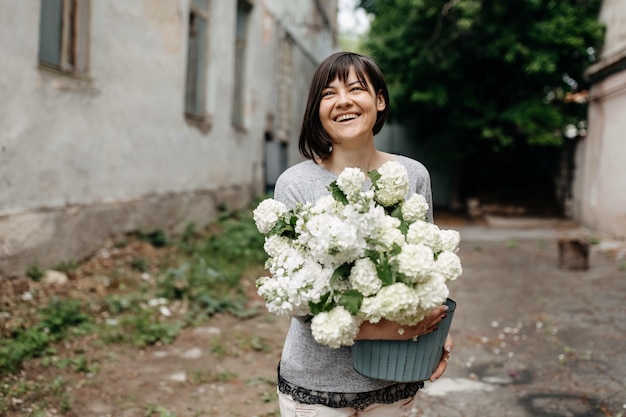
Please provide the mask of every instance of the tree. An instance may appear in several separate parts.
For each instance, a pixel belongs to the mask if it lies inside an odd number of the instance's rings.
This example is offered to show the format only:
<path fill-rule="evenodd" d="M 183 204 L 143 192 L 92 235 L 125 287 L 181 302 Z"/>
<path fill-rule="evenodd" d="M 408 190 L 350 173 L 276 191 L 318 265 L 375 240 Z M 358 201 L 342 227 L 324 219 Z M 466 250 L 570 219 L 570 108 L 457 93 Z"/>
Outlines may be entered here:
<path fill-rule="evenodd" d="M 496 175 L 509 184 L 499 184 L 503 188 L 509 187 L 516 174 L 513 170 L 523 168 L 516 156 L 527 153 L 558 155 L 558 149 L 563 145 L 566 126 L 584 129 L 586 121 L 586 105 L 570 98 L 584 96 L 588 84 L 583 75 L 584 69 L 593 61 L 595 49 L 603 37 L 603 28 L 597 19 L 601 0 L 518 0 L 512 1 L 474 0 L 362 0 L 359 5 L 374 16 L 364 48 L 378 61 L 387 77 L 390 88 L 392 113 L 400 119 L 414 122 L 421 141 L 435 141 L 448 158 L 456 158 L 463 168 L 462 177 L 470 183 Z"/>

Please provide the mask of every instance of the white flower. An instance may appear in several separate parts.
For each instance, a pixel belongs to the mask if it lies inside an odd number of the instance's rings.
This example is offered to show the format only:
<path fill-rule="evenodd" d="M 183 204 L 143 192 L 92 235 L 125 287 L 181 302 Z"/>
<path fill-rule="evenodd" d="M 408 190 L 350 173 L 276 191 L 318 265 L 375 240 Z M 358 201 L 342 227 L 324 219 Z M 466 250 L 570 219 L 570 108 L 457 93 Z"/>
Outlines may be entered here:
<path fill-rule="evenodd" d="M 390 250 L 393 246 L 395 244 L 402 246 L 405 244 L 405 237 L 399 229 L 400 223 L 399 219 L 387 215 L 383 215 L 375 219 L 379 220 L 375 224 L 375 228 L 370 235 L 370 241 L 372 244 L 374 249 L 379 250 Z"/>
<path fill-rule="evenodd" d="M 460 259 L 455 253 L 446 251 L 439 254 L 436 261 L 435 266 L 436 270 L 443 275 L 444 278 L 448 281 L 454 280 L 459 277 L 462 273 L 462 267 Z"/>
<path fill-rule="evenodd" d="M 364 172 L 358 168 L 345 168 L 342 172 L 337 179 L 337 186 L 341 189 L 350 202 L 352 196 L 362 191 L 364 185 L 367 178 Z"/>
<path fill-rule="evenodd" d="M 344 170 L 329 190 L 340 189 L 347 199 L 335 194 L 324 195 L 313 203 L 300 203 L 290 210 L 272 198 L 264 201 L 253 211 L 258 230 L 266 235 L 264 248 L 268 256 L 265 266 L 271 275 L 257 279 L 257 292 L 265 300 L 268 312 L 287 317 L 311 315 L 321 307 L 329 311 L 313 315 L 311 326 L 313 336 L 317 342 L 334 348 L 352 345 L 363 319 L 375 323 L 384 318 L 405 325 L 412 325 L 420 321 L 435 307 L 444 303 L 449 293 L 446 283 L 462 274 L 461 262 L 457 254 L 460 236 L 456 231 L 441 229 L 425 220 L 429 209 L 425 197 L 416 194 L 403 201 L 408 192 L 409 182 L 406 169 L 398 162 L 388 162 L 376 173 L 370 173 L 371 183 L 369 188 L 366 175 L 355 167 Z M 347 301 L 352 308 L 360 308 L 354 316 L 341 304 Z M 358 292 L 344 298 L 347 291 Z M 399 209 L 402 220 L 395 217 Z M 285 227 L 276 227 L 283 222 Z"/>
<path fill-rule="evenodd" d="M 349 278 L 352 288 L 358 291 L 365 296 L 369 296 L 375 294 L 382 286 L 382 282 L 377 275 L 376 266 L 369 258 L 361 258 L 356 260 L 354 265 L 351 270 Z"/>
<path fill-rule="evenodd" d="M 358 230 L 356 226 L 345 222 L 338 216 L 324 214 L 320 214 L 311 218 L 306 224 L 306 231 L 298 237 L 298 242 L 307 248 L 315 260 L 323 265 L 338 266 L 344 263 L 353 261 L 364 253 L 365 247 L 365 240 L 359 236 Z"/>
<path fill-rule="evenodd" d="M 410 225 L 406 237 L 407 242 L 411 244 L 423 244 L 428 246 L 435 252 L 439 252 L 441 245 L 440 229 L 434 224 L 424 221 L 418 220 Z"/>
<path fill-rule="evenodd" d="M 385 207 L 388 207 L 398 203 L 404 199 L 408 192 L 409 186 L 408 174 L 406 168 L 400 163 L 393 161 L 389 161 L 382 165 L 377 171 L 381 176 L 375 183 L 375 200 Z"/>
<path fill-rule="evenodd" d="M 440 249 L 441 251 L 456 252 L 458 248 L 460 241 L 460 235 L 458 231 L 454 230 L 439 230 Z"/>
<path fill-rule="evenodd" d="M 253 212 L 253 218 L 259 231 L 263 234 L 269 233 L 277 223 L 280 217 L 288 211 L 287 207 L 281 202 L 270 198 L 262 201 Z"/>
<path fill-rule="evenodd" d="M 419 285 L 415 290 L 419 297 L 421 310 L 429 311 L 438 306 L 443 305 L 449 294 L 449 290 L 445 282 L 445 278 L 439 274 L 433 274 Z"/>
<path fill-rule="evenodd" d="M 397 266 L 398 272 L 405 275 L 409 281 L 409 282 L 418 283 L 422 281 L 431 273 L 435 265 L 434 255 L 432 250 L 427 246 L 423 244 L 406 244 L 402 249 L 400 253 L 394 257 L 393 261 Z"/>
<path fill-rule="evenodd" d="M 414 289 L 403 283 L 396 283 L 389 286 L 382 287 L 380 291 L 375 295 L 364 299 L 360 309 L 359 314 L 362 318 L 376 324 L 382 318 L 400 323 L 404 325 L 410 325 L 420 321 L 425 317 L 425 313 L 420 307 L 420 301 L 418 293 Z"/>
<path fill-rule="evenodd" d="M 343 207 L 343 205 L 339 203 L 330 195 L 324 195 L 317 200 L 314 205 L 310 207 L 307 211 L 307 215 L 312 216 L 325 213 L 330 214 L 337 214 Z"/>
<path fill-rule="evenodd" d="M 281 236 L 277 235 L 273 235 L 265 238 L 264 249 L 265 251 L 270 258 L 278 256 L 289 248 L 291 242 L 288 238 Z"/>
<path fill-rule="evenodd" d="M 314 339 L 319 343 L 326 345 L 332 348 L 338 348 L 343 345 L 349 346 L 353 344 L 356 336 L 359 330 L 360 322 L 341 306 L 337 306 L 329 312 L 323 312 L 314 316 L 311 323 L 311 328 Z"/>
<path fill-rule="evenodd" d="M 418 220 L 425 220 L 428 212 L 429 207 L 425 197 L 419 194 L 415 193 L 408 199 L 402 204 L 401 209 L 402 218 L 408 222 L 414 222 Z"/>

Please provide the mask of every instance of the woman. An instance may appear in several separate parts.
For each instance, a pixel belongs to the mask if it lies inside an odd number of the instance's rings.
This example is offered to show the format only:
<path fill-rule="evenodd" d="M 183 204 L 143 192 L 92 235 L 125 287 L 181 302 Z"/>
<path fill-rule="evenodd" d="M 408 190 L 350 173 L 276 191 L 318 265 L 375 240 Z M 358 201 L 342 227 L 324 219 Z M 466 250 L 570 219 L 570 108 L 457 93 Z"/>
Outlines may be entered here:
<path fill-rule="evenodd" d="M 355 53 L 341 52 L 332 55 L 323 61 L 315 73 L 311 84 L 299 140 L 299 150 L 307 160 L 288 169 L 277 179 L 274 198 L 292 208 L 297 202 L 313 202 L 328 192 L 327 187 L 346 167 L 357 167 L 366 172 L 380 168 L 385 162 L 394 160 L 404 165 L 410 176 L 410 193 L 420 193 L 432 205 L 429 173 L 421 163 L 409 158 L 380 151 L 375 148 L 374 138 L 386 121 L 389 98 L 387 87 L 380 69 L 372 59 Z M 369 378 L 357 373 L 352 366 L 350 346 L 335 349 L 316 343 L 312 336 L 310 325 L 302 318 L 293 318 L 280 360 L 278 384 L 280 412 L 283 417 L 307 416 L 327 417 L 334 416 L 400 416 L 409 410 L 415 394 L 423 386 L 423 382 L 399 383 Z M 366 322 L 361 325 L 357 339 L 381 339 L 408 340 L 433 331 L 445 316 L 447 307 L 441 306 L 432 311 L 424 320 L 401 331 L 399 323 L 383 320 L 376 324 Z M 434 381 L 445 372 L 448 357 L 453 345 L 448 336 L 441 361 L 429 380 Z M 427 216 L 432 223 L 432 210 Z"/>

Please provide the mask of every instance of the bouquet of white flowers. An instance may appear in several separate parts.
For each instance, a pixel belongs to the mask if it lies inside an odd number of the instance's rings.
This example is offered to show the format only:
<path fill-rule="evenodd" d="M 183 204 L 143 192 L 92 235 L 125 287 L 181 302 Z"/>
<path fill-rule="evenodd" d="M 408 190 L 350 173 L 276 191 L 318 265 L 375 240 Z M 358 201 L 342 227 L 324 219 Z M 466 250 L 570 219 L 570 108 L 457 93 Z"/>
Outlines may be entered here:
<path fill-rule="evenodd" d="M 463 270 L 457 253 L 460 237 L 454 230 L 442 230 L 425 219 L 429 208 L 424 196 L 415 193 L 405 200 L 409 189 L 408 173 L 402 164 L 392 161 L 366 174 L 358 168 L 346 168 L 329 187 L 330 193 L 313 203 L 299 204 L 290 210 L 282 203 L 270 198 L 262 201 L 254 211 L 254 219 L 259 231 L 266 236 L 264 248 L 268 255 L 266 266 L 271 275 L 257 279 L 258 294 L 264 297 L 269 312 L 283 316 L 311 316 L 312 334 L 317 342 L 334 348 L 352 345 L 362 322 L 366 320 L 375 323 L 383 318 L 409 326 L 420 321 L 434 308 L 444 303 L 449 295 L 447 282 L 460 276 Z"/>

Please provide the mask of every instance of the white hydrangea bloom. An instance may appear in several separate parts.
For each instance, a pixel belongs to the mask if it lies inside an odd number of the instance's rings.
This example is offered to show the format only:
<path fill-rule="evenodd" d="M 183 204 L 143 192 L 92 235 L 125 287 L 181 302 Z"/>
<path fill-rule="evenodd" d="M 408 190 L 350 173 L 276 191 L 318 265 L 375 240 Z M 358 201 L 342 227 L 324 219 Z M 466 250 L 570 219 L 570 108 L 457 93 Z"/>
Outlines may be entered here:
<path fill-rule="evenodd" d="M 382 281 L 378 277 L 375 264 L 368 258 L 361 258 L 356 260 L 354 265 L 351 270 L 349 278 L 352 288 L 360 292 L 365 297 L 375 294 L 382 286 Z"/>
<path fill-rule="evenodd" d="M 325 213 L 330 214 L 338 214 L 343 207 L 342 203 L 337 202 L 331 195 L 324 195 L 319 198 L 315 203 L 315 204 L 307 208 L 306 212 L 308 216 L 312 216 L 321 214 Z"/>
<path fill-rule="evenodd" d="M 253 212 L 253 218 L 259 231 L 263 234 L 267 234 L 276 224 L 281 216 L 285 214 L 288 210 L 284 203 L 269 198 L 262 201 Z"/>
<path fill-rule="evenodd" d="M 407 194 L 409 185 L 406 169 L 398 162 L 387 162 L 378 171 L 381 177 L 371 184 L 363 172 L 355 168 L 345 170 L 338 178 L 337 185 L 348 197 L 348 205 L 336 200 L 332 195 L 325 195 L 313 203 L 298 204 L 289 212 L 283 204 L 271 199 L 265 200 L 254 210 L 254 219 L 261 233 L 268 235 L 280 220 L 294 216 L 296 220 L 293 234 L 266 236 L 264 248 L 268 256 L 266 267 L 272 276 L 257 279 L 257 291 L 265 300 L 269 312 L 283 316 L 302 316 L 311 314 L 309 303 L 317 303 L 330 293 L 336 307 L 329 312 L 315 315 L 312 322 L 313 335 L 319 343 L 334 347 L 352 345 L 362 319 L 377 322 L 384 318 L 407 326 L 419 322 L 435 307 L 444 303 L 449 291 L 445 283 L 456 278 L 462 274 L 461 262 L 457 254 L 460 236 L 456 231 L 441 230 L 435 225 L 424 221 L 429 208 L 423 196 L 415 194 L 400 206 L 402 219 L 410 225 L 405 236 L 401 230 L 402 222 L 386 213 L 385 209 L 401 202 Z M 365 297 L 356 318 L 337 304 L 346 290 L 357 290 Z M 374 254 L 391 269 L 390 273 L 401 281 L 385 286 L 377 275 L 376 264 L 368 257 Z M 353 263 L 349 276 L 331 280 L 337 267 Z"/>
<path fill-rule="evenodd" d="M 424 311 L 429 311 L 443 304 L 446 300 L 449 294 L 449 290 L 446 284 L 445 278 L 439 274 L 433 274 L 419 285 L 415 290 L 419 297 L 420 301 L 420 306 Z"/>
<path fill-rule="evenodd" d="M 428 212 L 429 206 L 424 196 L 419 194 L 415 193 L 404 202 L 401 207 L 401 212 L 403 220 L 410 222 L 414 222 L 418 220 L 425 220 L 426 216 Z"/>
<path fill-rule="evenodd" d="M 462 267 L 460 259 L 455 253 L 446 251 L 439 254 L 436 261 L 435 265 L 435 269 L 444 277 L 446 281 L 454 280 L 459 277 L 462 273 Z"/>
<path fill-rule="evenodd" d="M 301 268 L 305 263 L 306 254 L 301 250 L 294 246 L 287 246 L 280 252 L 276 256 L 268 258 L 266 263 L 266 267 L 272 274 L 277 273 L 282 273 L 279 271 L 284 271 L 285 274 L 289 274 Z"/>
<path fill-rule="evenodd" d="M 264 248 L 265 251 L 270 258 L 278 256 L 289 248 L 291 247 L 291 240 L 285 237 L 276 235 L 272 235 L 265 239 Z"/>
<path fill-rule="evenodd" d="M 406 235 L 407 242 L 411 244 L 423 244 L 429 246 L 435 253 L 440 251 L 441 245 L 441 238 L 439 226 L 429 222 L 418 220 L 410 225 Z"/>
<path fill-rule="evenodd" d="M 319 343 L 326 345 L 332 348 L 338 348 L 342 346 L 349 346 L 354 344 L 354 340 L 359 330 L 360 322 L 341 306 L 337 306 L 329 312 L 323 312 L 314 316 L 311 323 L 311 328 L 314 339 Z"/>
<path fill-rule="evenodd" d="M 455 252 L 459 249 L 458 248 L 460 241 L 460 235 L 458 231 L 454 230 L 439 230 L 440 251 Z"/>
<path fill-rule="evenodd" d="M 370 240 L 375 250 L 388 250 L 392 248 L 395 243 L 401 246 L 405 245 L 405 237 L 399 229 L 400 224 L 400 220 L 385 214 L 383 210 L 382 216 L 377 217 L 377 220 L 374 231 L 370 235 L 369 241 Z"/>
<path fill-rule="evenodd" d="M 424 278 L 428 277 L 433 270 L 435 263 L 433 251 L 427 246 L 422 244 L 406 244 L 402 249 L 400 253 L 393 258 L 393 262 L 397 267 L 398 272 L 405 275 L 410 282 L 417 283 L 421 282 Z"/>
<path fill-rule="evenodd" d="M 310 314 L 309 302 L 315 303 L 320 301 L 322 295 L 330 291 L 330 280 L 333 270 L 323 268 L 316 262 L 309 258 L 301 257 L 297 262 L 289 263 L 294 257 L 283 257 L 284 267 L 273 268 L 272 278 L 262 277 L 257 280 L 257 293 L 265 299 L 268 311 L 281 316 L 300 316 Z"/>
<path fill-rule="evenodd" d="M 340 174 L 337 179 L 337 186 L 341 189 L 350 202 L 352 196 L 361 192 L 367 179 L 367 177 L 361 169 L 357 168 L 346 168 Z"/>
<path fill-rule="evenodd" d="M 389 161 L 384 164 L 377 170 L 381 177 L 376 181 L 375 188 L 375 198 L 382 206 L 388 207 L 398 203 L 404 199 L 408 192 L 409 186 L 408 174 L 406 168 L 398 162 L 394 161 Z"/>
<path fill-rule="evenodd" d="M 420 321 L 425 315 L 424 311 L 420 308 L 420 301 L 418 293 L 406 284 L 402 283 L 396 283 L 389 286 L 382 287 L 380 291 L 375 295 L 364 299 L 359 312 L 360 317 L 373 323 L 377 323 L 382 318 L 400 323 L 404 325 L 410 325 Z"/>
<path fill-rule="evenodd" d="M 366 246 L 365 241 L 359 234 L 356 226 L 343 221 L 337 216 L 324 214 L 320 214 L 311 218 L 307 223 L 306 231 L 298 237 L 298 242 L 307 248 L 315 260 L 325 266 L 338 266 L 346 262 L 350 262 L 363 255 Z"/>

